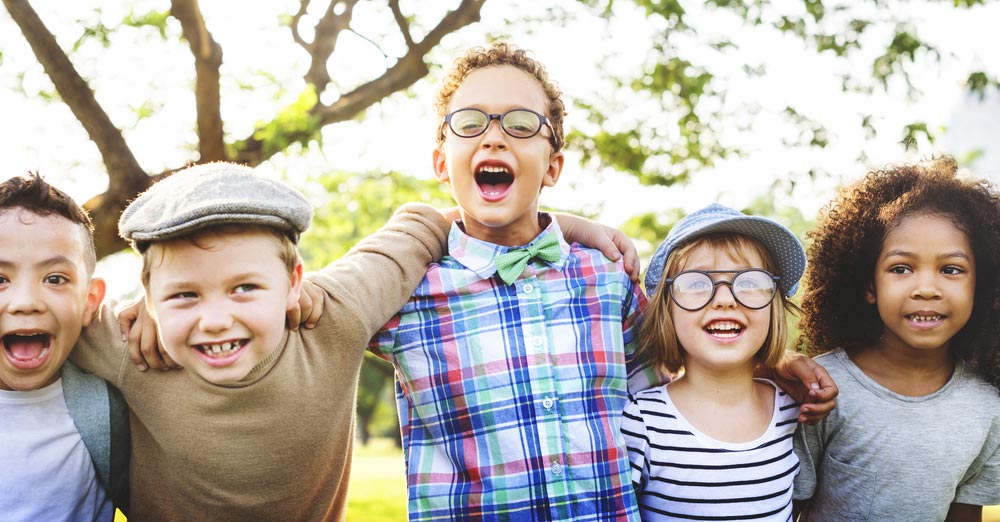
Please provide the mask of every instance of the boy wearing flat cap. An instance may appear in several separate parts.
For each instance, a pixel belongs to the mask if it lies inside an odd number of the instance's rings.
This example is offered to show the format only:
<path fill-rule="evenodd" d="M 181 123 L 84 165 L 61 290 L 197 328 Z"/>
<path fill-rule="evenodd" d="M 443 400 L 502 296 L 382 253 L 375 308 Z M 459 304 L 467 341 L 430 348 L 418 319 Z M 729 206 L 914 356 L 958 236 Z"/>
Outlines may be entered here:
<path fill-rule="evenodd" d="M 413 204 L 402 207 L 384 227 L 310 279 L 323 293 L 323 315 L 312 330 L 292 330 L 285 326 L 286 313 L 298 300 L 303 271 L 296 246 L 299 235 L 309 226 L 312 208 L 300 194 L 284 184 L 259 177 L 249 168 L 222 162 L 188 168 L 154 185 L 130 204 L 119 221 L 120 234 L 142 255 L 146 304 L 158 328 L 160 346 L 184 371 L 142 373 L 130 360 L 115 324 L 89 327 L 74 353 L 77 363 L 118 386 L 130 405 L 133 439 L 131 516 L 139 520 L 344 520 L 351 458 L 358 373 L 369 338 L 403 305 L 425 274 L 427 265 L 443 255 L 450 223 L 434 208 Z M 606 248 L 613 247 L 597 226 L 578 230 Z"/>
<path fill-rule="evenodd" d="M 312 208 L 303 196 L 286 185 L 259 177 L 249 168 L 217 162 L 188 168 L 158 183 L 134 200 L 120 218 L 120 233 L 142 254 L 147 307 L 158 325 L 160 346 L 185 370 L 143 373 L 131 363 L 114 320 L 104 320 L 86 329 L 74 353 L 75 362 L 120 388 L 130 407 L 133 442 L 131 518 L 139 520 L 343 520 L 352 449 L 357 379 L 367 340 L 404 303 L 425 272 L 428 263 L 442 255 L 449 224 L 436 209 L 421 205 L 404 206 L 385 227 L 311 279 L 325 292 L 324 314 L 313 330 L 291 330 L 285 326 L 286 311 L 296 304 L 303 275 L 295 243 L 310 223 Z M 102 315 L 109 317 L 111 304 L 104 305 Z"/>

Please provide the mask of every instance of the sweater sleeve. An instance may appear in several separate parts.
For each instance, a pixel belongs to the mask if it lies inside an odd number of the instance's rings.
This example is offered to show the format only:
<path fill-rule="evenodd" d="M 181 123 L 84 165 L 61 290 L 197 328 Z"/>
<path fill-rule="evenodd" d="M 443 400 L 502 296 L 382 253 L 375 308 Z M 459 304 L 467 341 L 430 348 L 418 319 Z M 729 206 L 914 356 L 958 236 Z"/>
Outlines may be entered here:
<path fill-rule="evenodd" d="M 327 307 L 323 317 L 333 321 L 356 320 L 366 342 L 405 304 L 426 273 L 427 265 L 443 257 L 447 247 L 447 238 L 451 225 L 438 210 L 427 205 L 410 203 L 401 207 L 383 227 L 357 244 L 342 258 L 332 263 L 316 274 L 310 275 L 310 279 L 326 290 L 333 304 Z M 355 317 L 328 317 L 342 312 L 350 313 Z"/>
<path fill-rule="evenodd" d="M 83 370 L 96 375 L 118 387 L 121 387 L 120 378 L 121 369 L 127 361 L 126 343 L 122 340 L 114 311 L 115 303 L 106 301 L 100 308 L 91 323 L 84 328 L 79 339 L 70 355 L 70 360 Z"/>

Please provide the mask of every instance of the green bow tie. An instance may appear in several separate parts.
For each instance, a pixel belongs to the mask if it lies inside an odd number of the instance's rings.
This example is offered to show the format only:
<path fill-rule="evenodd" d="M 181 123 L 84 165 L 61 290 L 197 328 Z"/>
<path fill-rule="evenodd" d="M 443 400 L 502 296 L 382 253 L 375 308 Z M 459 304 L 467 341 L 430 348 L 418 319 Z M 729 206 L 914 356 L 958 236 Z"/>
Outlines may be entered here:
<path fill-rule="evenodd" d="M 531 259 L 538 258 L 548 262 L 554 262 L 559 260 L 562 254 L 558 236 L 550 233 L 542 237 L 540 241 L 525 248 L 517 248 L 496 256 L 495 261 L 497 272 L 506 284 L 511 284 L 521 275 Z"/>

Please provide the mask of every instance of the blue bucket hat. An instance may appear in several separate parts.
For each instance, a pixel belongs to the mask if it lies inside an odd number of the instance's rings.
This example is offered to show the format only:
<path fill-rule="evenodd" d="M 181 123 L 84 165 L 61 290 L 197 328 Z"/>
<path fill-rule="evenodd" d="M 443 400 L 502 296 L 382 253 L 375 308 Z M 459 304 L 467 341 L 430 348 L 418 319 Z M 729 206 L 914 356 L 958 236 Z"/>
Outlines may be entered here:
<path fill-rule="evenodd" d="M 675 224 L 653 255 L 645 277 L 646 294 L 653 295 L 661 279 L 667 258 L 674 250 L 696 238 L 714 233 L 735 233 L 753 238 L 758 241 L 766 248 L 777 265 L 780 278 L 779 286 L 786 297 L 791 297 L 795 293 L 806 266 L 806 257 L 801 242 L 788 228 L 768 218 L 746 215 L 723 205 L 715 203 L 689 214 Z"/>

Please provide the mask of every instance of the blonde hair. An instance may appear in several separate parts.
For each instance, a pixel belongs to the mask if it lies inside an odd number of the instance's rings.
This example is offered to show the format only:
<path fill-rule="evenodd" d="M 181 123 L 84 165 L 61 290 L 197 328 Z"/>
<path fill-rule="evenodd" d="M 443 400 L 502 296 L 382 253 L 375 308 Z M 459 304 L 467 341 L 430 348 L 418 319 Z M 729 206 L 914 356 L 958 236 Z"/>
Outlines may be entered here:
<path fill-rule="evenodd" d="M 205 250 L 209 249 L 207 239 L 253 231 L 261 232 L 273 238 L 277 247 L 278 254 L 290 277 L 299 262 L 299 256 L 296 244 L 285 234 L 272 227 L 253 225 L 237 225 L 227 224 L 205 228 L 183 236 L 167 240 L 150 242 L 149 246 L 141 252 L 142 266 L 141 275 L 142 283 L 148 294 L 151 269 L 153 264 L 161 262 L 165 253 L 165 247 L 172 243 L 181 242 L 187 242 Z"/>
<path fill-rule="evenodd" d="M 669 284 L 660 284 L 651 298 L 645 312 L 645 317 L 640 328 L 640 339 L 636 354 L 642 359 L 651 363 L 658 369 L 676 373 L 684 367 L 684 356 L 670 312 Z M 723 251 L 735 259 L 747 262 L 749 253 L 756 253 L 763 262 L 763 269 L 777 275 L 777 266 L 767 249 L 758 241 L 748 236 L 728 233 L 701 236 L 675 249 L 666 260 L 663 272 L 663 278 L 673 277 L 680 272 L 690 253 L 697 247 L 705 245 L 713 249 Z M 788 300 L 779 289 L 770 307 L 770 324 L 767 338 L 754 357 L 759 364 L 772 369 L 783 359 L 788 335 L 787 313 L 797 313 L 798 307 Z"/>

